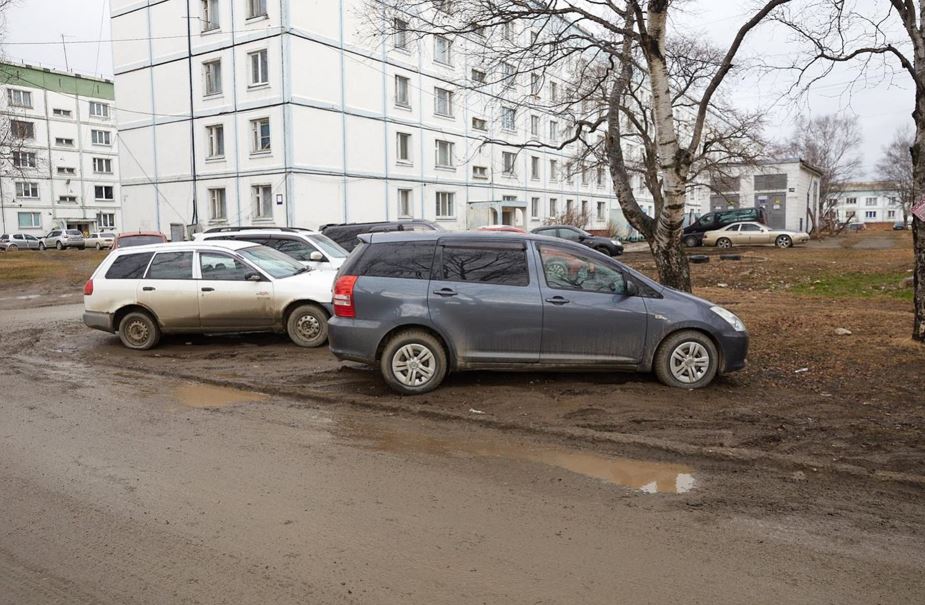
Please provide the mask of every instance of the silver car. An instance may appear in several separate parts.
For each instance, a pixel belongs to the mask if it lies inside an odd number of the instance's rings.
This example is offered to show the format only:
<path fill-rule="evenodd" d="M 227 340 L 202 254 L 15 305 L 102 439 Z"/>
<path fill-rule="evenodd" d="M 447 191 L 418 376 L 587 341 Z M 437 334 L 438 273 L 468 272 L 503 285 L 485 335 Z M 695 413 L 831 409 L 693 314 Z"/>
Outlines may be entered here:
<path fill-rule="evenodd" d="M 39 240 L 39 247 L 42 251 L 48 248 L 55 248 L 59 250 L 67 248 L 75 248 L 84 249 L 86 246 L 82 232 L 76 229 L 54 229 Z"/>
<path fill-rule="evenodd" d="M 89 237 L 85 239 L 85 247 L 95 247 L 98 251 L 104 248 L 111 249 L 116 235 L 112 232 L 92 232 Z"/>
<path fill-rule="evenodd" d="M 29 234 L 21 233 L 15 233 L 13 234 L 4 234 L 0 235 L 0 250 L 14 252 L 18 250 L 30 249 L 39 250 L 39 239 Z"/>

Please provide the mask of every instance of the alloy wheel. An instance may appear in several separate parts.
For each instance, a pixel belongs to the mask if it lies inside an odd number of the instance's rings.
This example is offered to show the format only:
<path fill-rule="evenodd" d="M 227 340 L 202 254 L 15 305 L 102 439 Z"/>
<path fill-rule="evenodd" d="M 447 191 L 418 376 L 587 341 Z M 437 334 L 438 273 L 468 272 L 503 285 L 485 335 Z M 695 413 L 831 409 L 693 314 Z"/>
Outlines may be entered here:
<path fill-rule="evenodd" d="M 432 379 L 437 369 L 437 362 L 432 352 L 424 345 L 412 343 L 403 346 L 396 351 L 392 358 L 391 368 L 394 376 L 401 384 L 408 386 L 421 386 Z"/>
<path fill-rule="evenodd" d="M 709 354 L 705 347 L 698 342 L 686 341 L 678 345 L 671 354 L 669 361 L 669 366 L 672 376 L 679 381 L 686 384 L 693 384 L 700 380 L 708 371 L 710 364 Z"/>

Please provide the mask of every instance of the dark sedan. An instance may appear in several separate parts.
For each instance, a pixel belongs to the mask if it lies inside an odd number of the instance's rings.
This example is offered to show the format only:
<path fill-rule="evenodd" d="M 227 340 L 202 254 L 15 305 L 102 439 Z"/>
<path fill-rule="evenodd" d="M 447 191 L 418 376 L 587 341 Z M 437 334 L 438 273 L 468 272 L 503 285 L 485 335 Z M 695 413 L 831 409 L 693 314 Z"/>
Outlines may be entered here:
<path fill-rule="evenodd" d="M 547 225 L 531 230 L 535 234 L 549 236 L 567 240 L 577 242 L 612 257 L 622 255 L 624 251 L 623 244 L 617 239 L 610 238 L 592 235 L 581 229 L 570 225 Z"/>

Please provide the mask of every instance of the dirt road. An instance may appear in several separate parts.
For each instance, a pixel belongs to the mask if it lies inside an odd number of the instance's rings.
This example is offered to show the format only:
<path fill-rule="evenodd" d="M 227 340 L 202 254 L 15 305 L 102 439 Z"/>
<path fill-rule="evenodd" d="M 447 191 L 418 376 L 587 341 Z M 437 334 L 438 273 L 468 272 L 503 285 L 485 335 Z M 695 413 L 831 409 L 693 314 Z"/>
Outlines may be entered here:
<path fill-rule="evenodd" d="M 601 445 L 576 448 L 535 436 L 446 423 L 252 391 L 223 388 L 124 367 L 96 366 L 92 355 L 69 351 L 69 329 L 79 305 L 4 312 L 0 318 L 0 343 L 22 342 L 32 332 L 69 354 L 52 355 L 44 345 L 11 350 L 0 370 L 0 603 L 217 603 L 221 602 L 312 603 L 911 603 L 925 594 L 921 491 L 901 486 L 862 484 L 846 477 L 802 477 L 779 470 L 663 455 L 650 459 Z M 242 363 L 218 356 L 215 365 Z"/>

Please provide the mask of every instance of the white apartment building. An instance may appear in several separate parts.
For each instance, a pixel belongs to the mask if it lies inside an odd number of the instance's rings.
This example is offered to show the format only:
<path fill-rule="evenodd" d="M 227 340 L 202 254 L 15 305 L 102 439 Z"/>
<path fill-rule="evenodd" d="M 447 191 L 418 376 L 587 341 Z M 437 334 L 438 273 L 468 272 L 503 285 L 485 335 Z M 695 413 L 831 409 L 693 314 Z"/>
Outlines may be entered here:
<path fill-rule="evenodd" d="M 40 236 L 54 227 L 75 228 L 88 233 L 96 229 L 119 230 L 122 226 L 117 135 L 112 114 L 113 82 L 51 69 L 4 61 L 0 66 L 0 110 L 4 142 L 3 160 L 0 169 L 0 229 L 5 233 L 22 232 Z"/>
<path fill-rule="evenodd" d="M 805 231 L 810 228 L 809 211 L 817 205 L 821 178 L 820 171 L 799 158 L 760 162 L 757 166 L 729 165 L 724 169 L 728 176 L 712 180 L 709 198 L 709 210 L 716 211 L 738 208 L 760 207 L 766 210 L 769 227 L 799 231 Z"/>
<path fill-rule="evenodd" d="M 487 77 L 470 51 L 479 41 L 393 36 L 389 41 L 373 40 L 361 14 L 363 0 L 111 0 L 113 39 L 126 40 L 113 46 L 126 222 L 131 229 L 159 229 L 177 240 L 188 226 L 270 224 L 316 227 L 325 223 L 410 218 L 436 220 L 452 230 L 500 222 L 531 228 L 569 208 L 590 213 L 592 230 L 622 219 L 606 169 L 564 176 L 572 153 L 484 143 L 487 138 L 518 142 L 533 138 L 553 143 L 563 135 L 564 119 L 505 100 L 527 96 L 535 82 L 500 83 L 475 91 L 460 84 Z M 565 88 L 551 76 L 534 93 L 548 99 Z"/>
<path fill-rule="evenodd" d="M 904 221 L 900 199 L 900 194 L 889 182 L 877 181 L 870 182 L 849 182 L 839 187 L 839 193 L 830 199 L 839 223 L 849 222 L 855 224 L 882 224 L 891 226 L 896 223 Z"/>

